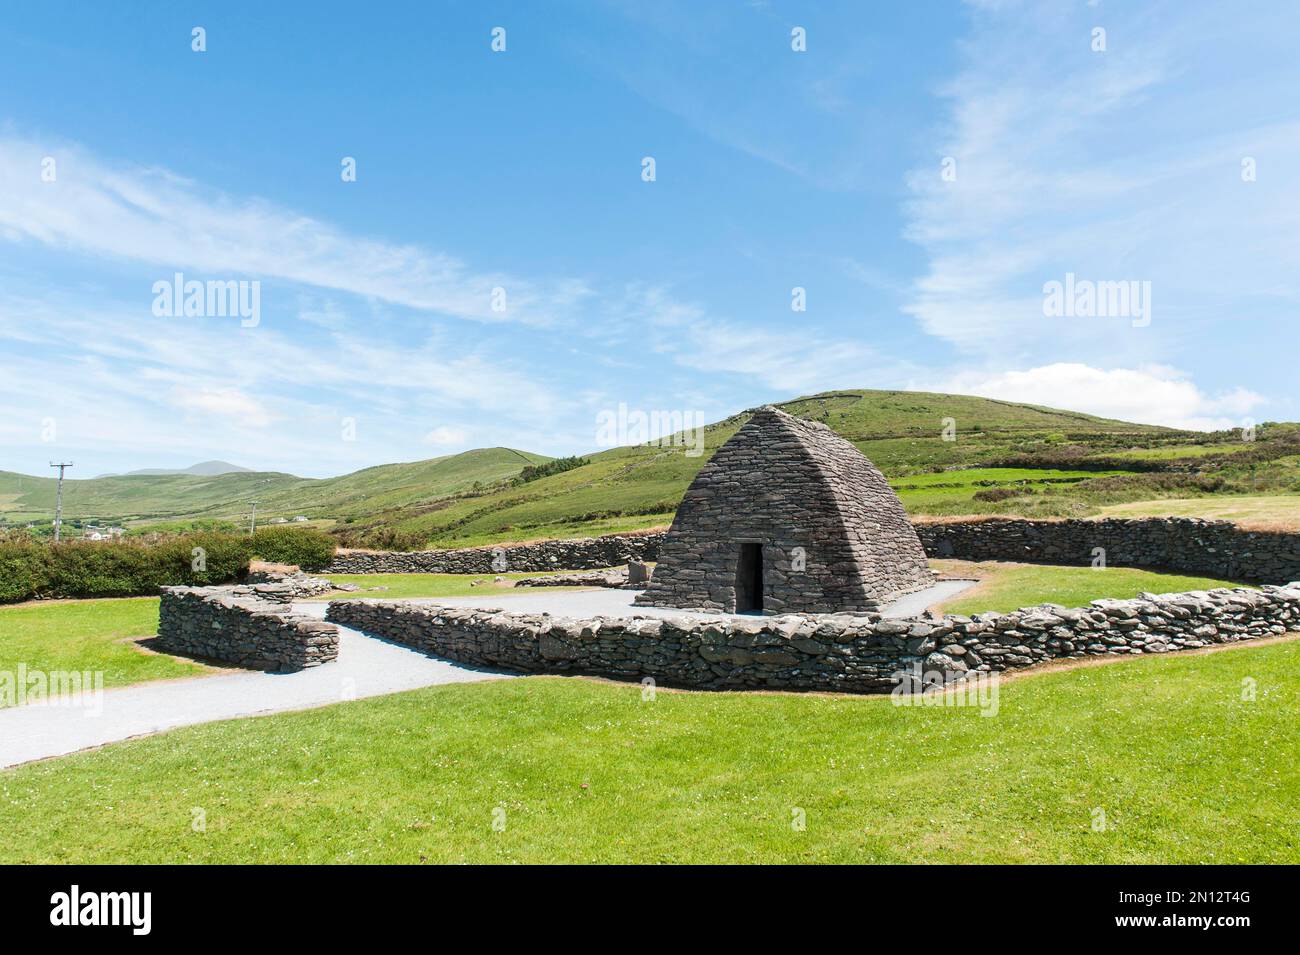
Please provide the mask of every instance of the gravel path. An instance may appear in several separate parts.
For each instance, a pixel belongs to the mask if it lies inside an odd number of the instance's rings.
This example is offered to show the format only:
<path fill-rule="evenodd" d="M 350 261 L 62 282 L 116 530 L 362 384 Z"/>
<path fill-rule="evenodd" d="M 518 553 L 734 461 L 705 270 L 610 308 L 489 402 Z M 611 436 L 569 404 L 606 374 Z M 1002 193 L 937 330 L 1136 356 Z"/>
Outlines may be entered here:
<path fill-rule="evenodd" d="M 64 707 L 32 705 L 0 709 L 0 768 L 184 726 L 232 718 L 318 707 L 351 699 L 381 695 L 432 685 L 502 678 L 508 674 L 485 671 L 426 656 L 421 653 L 340 626 L 340 655 L 336 662 L 290 674 L 246 672 L 152 683 L 103 691 L 99 707 Z M 302 603 L 295 607 L 302 612 L 323 617 L 325 604 Z"/>
<path fill-rule="evenodd" d="M 346 700 L 387 694 L 432 685 L 504 678 L 511 674 L 480 670 L 440 659 L 340 626 L 340 651 L 338 661 L 288 675 L 247 672 L 144 684 L 103 691 L 100 706 L 66 707 L 31 705 L 0 709 L 0 768 L 64 754 L 187 725 L 241 717 L 318 707 Z M 643 615 L 665 616 L 690 612 L 631 606 L 637 591 L 609 589 L 561 592 L 520 590 L 481 597 L 411 601 L 462 606 L 495 607 L 576 617 Z M 887 617 L 919 614 L 925 607 L 970 587 L 975 581 L 944 581 L 885 608 Z M 323 618 L 327 605 L 323 602 L 302 602 L 294 605 L 297 611 Z"/>
<path fill-rule="evenodd" d="M 478 597 L 438 598 L 407 598 L 412 603 L 436 603 L 454 606 L 495 608 L 534 613 L 548 612 L 556 616 L 580 617 L 641 615 L 646 616 L 736 617 L 747 615 L 709 613 L 662 608 L 633 606 L 633 600 L 641 591 L 613 589 L 549 592 L 544 588 L 513 588 L 507 591 Z M 927 607 L 951 597 L 973 586 L 977 580 L 949 580 L 939 582 L 926 589 L 899 599 L 882 610 L 882 615 L 889 617 L 902 617 L 918 615 Z"/>

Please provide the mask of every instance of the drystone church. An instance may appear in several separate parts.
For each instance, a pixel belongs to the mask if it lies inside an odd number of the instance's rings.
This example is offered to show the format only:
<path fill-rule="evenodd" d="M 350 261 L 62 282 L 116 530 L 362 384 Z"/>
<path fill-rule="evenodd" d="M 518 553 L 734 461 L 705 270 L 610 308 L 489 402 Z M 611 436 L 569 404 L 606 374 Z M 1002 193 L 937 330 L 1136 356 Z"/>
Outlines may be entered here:
<path fill-rule="evenodd" d="M 823 424 L 807 421 L 768 406 L 758 410 L 700 471 L 684 497 L 660 551 L 660 558 L 647 589 L 636 600 L 637 605 L 759 613 L 864 611 L 877 608 L 881 602 L 928 586 L 933 580 L 921 543 L 900 501 L 879 470 L 851 444 Z"/>

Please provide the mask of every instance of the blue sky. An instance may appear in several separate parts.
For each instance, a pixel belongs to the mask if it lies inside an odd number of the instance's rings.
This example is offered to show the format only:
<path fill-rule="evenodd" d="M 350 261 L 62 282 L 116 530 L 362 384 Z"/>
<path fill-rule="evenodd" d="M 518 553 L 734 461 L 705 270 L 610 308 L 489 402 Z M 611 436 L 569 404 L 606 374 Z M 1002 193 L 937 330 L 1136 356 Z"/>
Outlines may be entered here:
<path fill-rule="evenodd" d="M 763 402 L 835 388 L 901 388 L 981 394 L 1163 424 L 1207 428 L 1300 417 L 1294 372 L 1300 244 L 1300 62 L 1293 54 L 1300 14 L 1291 4 L 790 3 L 316 4 L 308 16 L 284 4 L 132 4 L 130 16 L 102 4 L 7 4 L 0 49 L 0 468 L 46 474 L 50 459 L 76 460 L 78 476 L 217 458 L 314 477 L 496 444 L 558 454 L 593 450 L 600 413 L 619 407 L 701 413 L 710 421 Z M 181 272 L 187 279 L 260 282 L 259 324 L 224 316 L 155 316 L 152 286 Z M 1045 316 L 1043 286 L 1070 274 L 1086 280 L 1150 282 L 1151 318 Z M 806 288 L 807 311 L 791 310 L 792 288 Z M 805 28 L 807 51 L 791 50 L 792 28 Z M 356 159 L 356 182 L 340 178 L 343 157 Z M 191 50 L 193 27 L 205 28 L 207 51 Z M 490 49 L 496 26 L 506 29 L 505 52 Z M 655 182 L 641 178 L 645 156 L 655 158 Z"/>

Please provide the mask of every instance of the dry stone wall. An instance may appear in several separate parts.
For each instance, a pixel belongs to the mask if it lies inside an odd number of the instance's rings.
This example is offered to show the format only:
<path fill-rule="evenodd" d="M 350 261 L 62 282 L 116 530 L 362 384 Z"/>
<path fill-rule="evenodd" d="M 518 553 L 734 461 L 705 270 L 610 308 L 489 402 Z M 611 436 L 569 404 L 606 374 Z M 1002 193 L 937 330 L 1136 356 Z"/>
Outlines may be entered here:
<path fill-rule="evenodd" d="M 1011 519 L 945 522 L 917 522 L 915 526 L 929 557 L 1050 563 L 1072 565 L 1092 563 L 1101 547 L 1107 565 L 1151 567 L 1239 580 L 1277 583 L 1300 579 L 1300 534 L 1243 530 L 1231 522 L 1176 518 L 1039 521 Z"/>
<path fill-rule="evenodd" d="M 244 581 L 245 584 L 283 584 L 289 587 L 293 599 L 298 599 L 321 595 L 337 588 L 328 579 L 312 576 L 299 572 L 288 573 L 266 570 L 254 570 L 249 572 Z"/>
<path fill-rule="evenodd" d="M 1130 600 L 1100 600 L 1076 609 L 1047 605 L 1008 613 L 889 620 L 876 614 L 797 614 L 761 617 L 646 617 L 571 619 L 533 614 L 396 602 L 338 601 L 330 603 L 326 619 L 462 663 L 535 673 L 583 673 L 631 679 L 653 678 L 658 684 L 710 689 L 768 688 L 868 692 L 888 691 L 914 671 L 941 671 L 946 679 L 1026 667 L 1053 659 L 1119 654 L 1159 654 L 1276 635 L 1300 628 L 1300 582 L 1284 586 L 1144 596 Z"/>
<path fill-rule="evenodd" d="M 247 668 L 290 673 L 337 659 L 339 639 L 337 627 L 322 620 L 293 613 L 290 602 L 301 594 L 292 582 L 221 587 L 167 587 L 162 590 L 157 648 L 164 651 L 228 662 Z"/>
<path fill-rule="evenodd" d="M 324 574 L 430 573 L 487 574 L 491 573 L 597 569 L 625 564 L 629 561 L 656 561 L 663 534 L 659 533 L 618 535 L 538 542 L 518 545 L 406 552 L 360 552 L 338 553 Z"/>
<path fill-rule="evenodd" d="M 1097 547 L 1105 548 L 1107 564 L 1115 566 L 1143 566 L 1250 581 L 1275 583 L 1300 579 L 1300 534 L 1243 530 L 1231 522 L 1176 518 L 1080 520 L 989 519 L 943 522 L 918 521 L 914 525 L 928 557 L 1089 565 Z M 663 532 L 544 542 L 507 547 L 413 552 L 360 552 L 339 554 L 326 573 L 493 573 L 492 561 L 499 550 L 504 551 L 507 570 L 519 571 L 595 569 L 658 559 Z"/>
<path fill-rule="evenodd" d="M 542 576 L 521 578 L 515 582 L 515 587 L 599 587 L 615 589 L 633 589 L 634 585 L 630 584 L 629 571 L 625 566 L 595 570 L 550 574 Z M 634 586 L 639 589 L 645 585 L 644 581 Z"/>

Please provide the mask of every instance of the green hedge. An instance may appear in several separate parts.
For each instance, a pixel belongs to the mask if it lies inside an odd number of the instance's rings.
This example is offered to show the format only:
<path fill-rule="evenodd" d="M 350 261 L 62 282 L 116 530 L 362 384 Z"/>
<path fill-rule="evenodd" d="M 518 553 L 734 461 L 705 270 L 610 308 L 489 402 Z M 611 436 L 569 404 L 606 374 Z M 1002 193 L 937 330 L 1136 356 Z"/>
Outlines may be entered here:
<path fill-rule="evenodd" d="M 326 566 L 332 561 L 336 546 L 335 539 L 324 532 L 311 528 L 300 528 L 281 526 L 270 526 L 257 529 L 252 539 L 250 555 L 264 561 L 297 565 L 305 570 L 317 570 Z"/>
<path fill-rule="evenodd" d="M 30 599 L 40 593 L 48 580 L 49 546 L 33 541 L 0 541 L 0 604 Z"/>
<path fill-rule="evenodd" d="M 0 604 L 42 597 L 103 597 L 153 595 L 164 585 L 217 585 L 243 579 L 253 556 L 313 568 L 329 563 L 334 551 L 333 539 L 316 530 L 295 528 L 269 528 L 253 536 L 213 533 L 189 534 L 155 541 L 123 540 L 97 542 L 73 541 L 54 544 L 19 537 L 0 541 Z"/>

